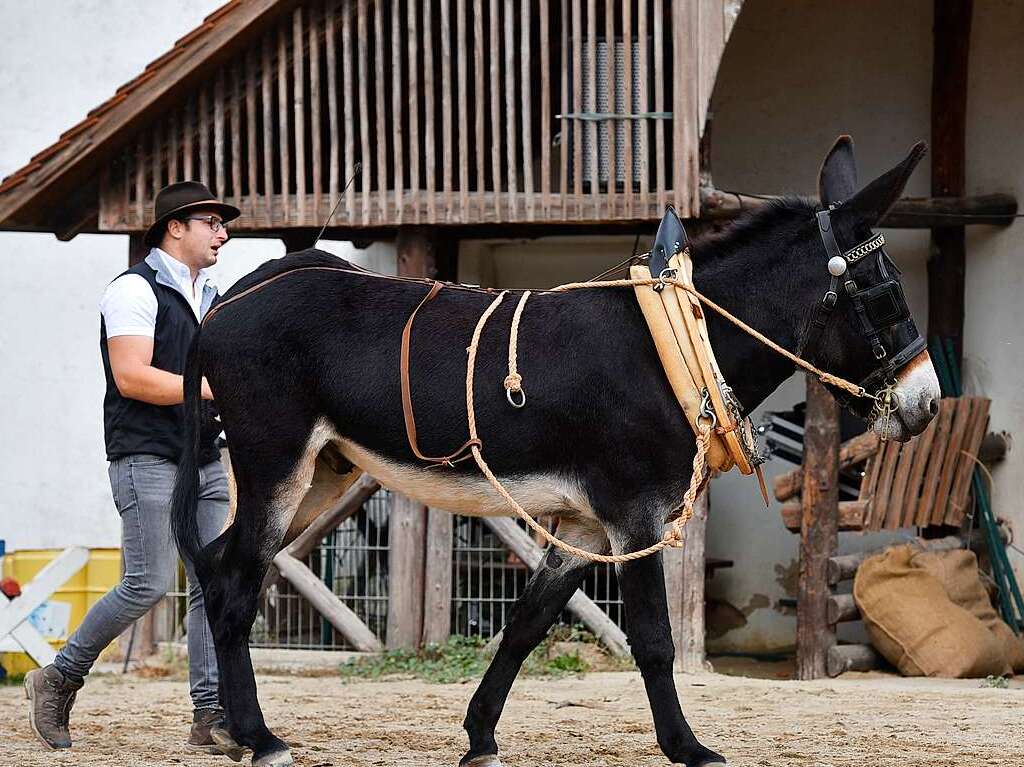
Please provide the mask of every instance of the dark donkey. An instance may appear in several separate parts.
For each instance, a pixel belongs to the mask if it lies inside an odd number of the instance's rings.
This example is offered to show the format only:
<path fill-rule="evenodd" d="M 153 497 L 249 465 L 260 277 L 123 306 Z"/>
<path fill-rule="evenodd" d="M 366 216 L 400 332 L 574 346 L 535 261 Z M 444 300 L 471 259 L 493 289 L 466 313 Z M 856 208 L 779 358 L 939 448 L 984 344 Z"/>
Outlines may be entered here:
<path fill-rule="evenodd" d="M 292 764 L 287 745 L 265 727 L 247 647 L 261 583 L 311 480 L 316 456 L 328 444 L 384 485 L 434 507 L 465 514 L 496 515 L 509 512 L 470 460 L 448 468 L 427 468 L 415 458 L 406 439 L 399 379 L 399 343 L 404 324 L 430 286 L 365 273 L 321 251 L 309 250 L 266 264 L 231 290 L 224 300 L 273 276 L 313 265 L 339 269 L 289 273 L 216 313 L 193 341 L 185 374 L 188 435 L 198 434 L 200 373 L 209 378 L 229 441 L 238 496 L 234 520 L 212 543 L 200 548 L 195 522 L 196 455 L 192 438 L 180 464 L 172 517 L 181 552 L 194 556 L 215 638 L 227 730 L 236 743 L 252 748 L 255 766 Z M 521 411 L 508 406 L 503 388 L 514 299 L 505 301 L 488 323 L 480 342 L 475 381 L 476 414 L 485 459 L 529 514 L 557 516 L 559 537 L 591 552 L 630 552 L 656 543 L 687 487 L 696 442 L 670 389 L 631 287 L 537 294 L 527 303 L 519 334 L 519 366 L 530 401 Z M 824 218 L 831 233 L 822 233 L 813 201 L 792 198 L 746 214 L 724 234 L 692 243 L 696 285 L 706 295 L 787 348 L 813 358 L 821 368 L 858 382 L 880 369 L 895 382 L 896 416 L 888 424 L 889 436 L 903 441 L 922 431 L 937 410 L 938 385 L 884 251 L 858 246 L 898 197 L 925 148 L 915 145 L 907 159 L 857 193 L 851 143 L 845 136 L 836 143 L 822 167 L 819 183 L 823 203 L 843 202 Z M 453 286 L 443 291 L 418 314 L 412 341 L 411 380 L 422 452 L 431 456 L 449 453 L 467 440 L 465 401 L 466 349 L 477 321 L 495 294 Z M 461 765 L 499 766 L 494 731 L 517 672 L 583 579 L 591 563 L 550 549 L 512 612 L 497 653 L 469 705 L 465 723 L 470 745 Z M 699 743 L 683 716 L 673 680 L 673 652 L 660 554 L 616 568 L 628 619 L 628 638 L 647 690 L 659 744 L 671 762 L 694 767 L 725 763 L 723 757 Z M 710 334 L 724 375 L 748 412 L 793 373 L 794 365 L 710 312 Z M 830 235 L 849 258 L 848 287 L 830 300 Z M 870 400 L 850 404 L 867 418 Z"/>

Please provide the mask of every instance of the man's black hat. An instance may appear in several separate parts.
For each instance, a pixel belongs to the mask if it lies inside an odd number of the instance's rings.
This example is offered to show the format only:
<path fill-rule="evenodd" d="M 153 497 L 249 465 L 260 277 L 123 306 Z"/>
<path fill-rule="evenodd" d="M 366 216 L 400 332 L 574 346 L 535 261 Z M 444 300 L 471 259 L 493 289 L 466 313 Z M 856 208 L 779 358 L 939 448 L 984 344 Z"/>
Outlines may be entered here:
<path fill-rule="evenodd" d="M 183 217 L 189 210 L 206 209 L 217 213 L 225 223 L 235 219 L 240 215 L 240 209 L 217 200 L 204 184 L 192 180 L 168 185 L 158 192 L 154 204 L 154 222 L 147 231 L 144 237 L 144 243 L 150 247 L 158 246 L 164 232 L 164 226 L 170 219 Z"/>

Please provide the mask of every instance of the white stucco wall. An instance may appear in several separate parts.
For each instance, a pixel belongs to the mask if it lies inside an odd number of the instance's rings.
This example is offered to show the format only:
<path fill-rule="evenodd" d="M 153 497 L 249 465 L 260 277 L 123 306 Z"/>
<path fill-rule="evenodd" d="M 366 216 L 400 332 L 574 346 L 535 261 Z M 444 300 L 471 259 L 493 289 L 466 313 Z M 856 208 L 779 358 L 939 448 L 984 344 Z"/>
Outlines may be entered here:
<path fill-rule="evenodd" d="M 990 429 L 1008 432 L 1019 439 L 1024 429 L 1024 306 L 1024 220 L 1019 219 L 1008 228 L 978 227 L 968 228 L 966 268 L 965 355 L 965 386 L 969 392 L 992 398 Z M 1007 0 L 990 0 L 975 5 L 969 66 L 966 181 L 968 194 L 1006 192 L 1024 200 L 1024 92 L 1020 83 L 1024 67 L 1024 3 Z M 1012 524 L 1018 548 L 1024 534 L 1024 457 L 1018 448 L 1010 450 L 1006 460 L 994 468 L 993 510 Z M 1024 557 L 1019 548 L 1009 552 L 1018 580 L 1024 583 Z"/>
<path fill-rule="evenodd" d="M 103 448 L 101 409 L 104 383 L 99 353 L 98 299 L 108 282 L 127 267 L 128 243 L 126 236 L 82 235 L 65 244 L 46 234 L 0 233 L 3 299 L 0 303 L 0 535 L 9 549 L 59 547 L 74 543 L 90 546 L 117 546 L 120 534 L 119 521 L 111 500 Z M 66 0 L 34 4 L 2 3 L 0 11 L 0 177 L 12 173 L 107 98 L 202 21 L 223 0 L 181 0 L 171 3 L 138 2 L 134 0 Z M 263 261 L 284 254 L 280 241 L 230 240 L 221 251 L 217 278 L 222 290 Z M 385 245 L 354 253 L 349 243 L 330 243 L 322 246 L 383 271 L 394 271 L 394 249 Z"/>

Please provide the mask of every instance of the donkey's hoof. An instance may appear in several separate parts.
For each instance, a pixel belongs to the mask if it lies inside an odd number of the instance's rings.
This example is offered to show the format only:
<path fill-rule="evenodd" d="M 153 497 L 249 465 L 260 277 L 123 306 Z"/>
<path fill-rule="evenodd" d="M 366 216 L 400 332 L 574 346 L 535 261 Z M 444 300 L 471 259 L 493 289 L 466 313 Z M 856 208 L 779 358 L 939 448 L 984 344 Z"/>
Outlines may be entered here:
<path fill-rule="evenodd" d="M 291 767 L 295 764 L 289 750 L 285 750 L 277 751 L 264 755 L 258 758 L 254 757 L 252 761 L 252 767 Z"/>
<path fill-rule="evenodd" d="M 460 763 L 459 767 L 504 767 L 497 756 L 492 754 L 479 755 L 467 761 Z"/>
<path fill-rule="evenodd" d="M 221 727 L 212 727 L 210 733 L 211 737 L 222 754 L 226 756 L 235 762 L 240 762 L 244 755 L 246 749 L 237 743 L 227 730 Z"/>

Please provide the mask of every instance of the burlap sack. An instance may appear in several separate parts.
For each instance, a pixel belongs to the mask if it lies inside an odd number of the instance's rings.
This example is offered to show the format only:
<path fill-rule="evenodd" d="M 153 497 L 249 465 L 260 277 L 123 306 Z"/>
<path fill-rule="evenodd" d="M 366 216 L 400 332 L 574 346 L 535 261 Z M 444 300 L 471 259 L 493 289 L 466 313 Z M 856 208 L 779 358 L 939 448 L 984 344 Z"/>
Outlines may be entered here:
<path fill-rule="evenodd" d="M 936 577 L 942 584 L 951 601 L 968 611 L 985 625 L 988 630 L 995 635 L 1002 645 L 1005 658 L 1015 673 L 1024 670 L 1024 643 L 999 616 L 992 606 L 991 601 L 979 575 L 976 555 L 972 551 L 960 550 L 935 552 L 919 551 L 910 558 L 912 565 Z"/>
<path fill-rule="evenodd" d="M 858 569 L 854 585 L 854 595 L 873 645 L 891 663 L 907 676 L 960 677 L 970 678 L 1005 675 L 1011 671 L 1004 654 L 1003 645 L 979 619 L 950 600 L 941 581 L 924 569 L 912 566 L 911 560 L 916 552 L 909 546 L 899 546 L 866 560 Z"/>

